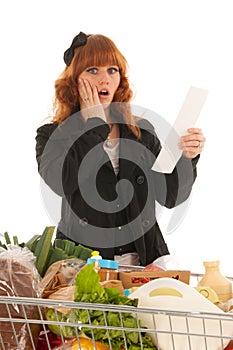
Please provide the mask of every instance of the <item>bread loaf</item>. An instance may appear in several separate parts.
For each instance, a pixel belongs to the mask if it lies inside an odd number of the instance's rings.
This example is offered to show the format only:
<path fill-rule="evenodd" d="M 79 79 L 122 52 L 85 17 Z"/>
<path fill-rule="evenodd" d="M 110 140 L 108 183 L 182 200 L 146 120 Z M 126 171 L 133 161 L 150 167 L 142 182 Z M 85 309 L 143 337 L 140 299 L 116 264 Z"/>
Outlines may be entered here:
<path fill-rule="evenodd" d="M 39 319 L 38 308 L 34 306 L 12 303 L 7 305 L 1 303 L 0 312 L 0 337 L 6 349 L 11 350 L 29 350 L 33 349 L 32 341 L 36 345 L 39 333 L 41 328 L 40 324 L 30 324 L 25 322 L 25 313 L 28 320 L 29 319 Z M 0 296 L 20 297 L 33 298 L 40 296 L 40 292 L 38 286 L 38 274 L 33 264 L 27 262 L 23 263 L 22 262 L 19 254 L 10 254 L 7 258 L 7 251 L 4 255 L 0 253 Z M 17 322 L 3 321 L 2 318 L 12 319 L 16 318 Z M 17 257 L 20 261 L 16 261 Z M 18 321 L 22 320 L 22 322 L 18 322 Z"/>

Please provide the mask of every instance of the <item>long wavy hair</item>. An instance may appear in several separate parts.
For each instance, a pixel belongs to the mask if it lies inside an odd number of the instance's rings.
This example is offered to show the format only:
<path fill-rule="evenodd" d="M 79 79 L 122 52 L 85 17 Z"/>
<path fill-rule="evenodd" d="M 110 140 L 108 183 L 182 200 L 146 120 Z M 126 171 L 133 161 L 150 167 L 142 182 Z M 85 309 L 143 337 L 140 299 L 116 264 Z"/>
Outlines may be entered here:
<path fill-rule="evenodd" d="M 66 67 L 59 77 L 55 82 L 55 93 L 53 105 L 53 111 L 54 115 L 52 119 L 53 122 L 61 123 L 72 114 L 72 113 L 79 105 L 78 80 L 79 76 L 86 68 L 94 66 L 102 66 L 115 65 L 119 67 L 120 81 L 119 85 L 112 102 L 122 102 L 120 103 L 113 103 L 114 112 L 119 112 L 122 116 L 129 129 L 138 137 L 140 137 L 140 130 L 135 124 L 130 105 L 129 103 L 133 97 L 133 92 L 130 86 L 128 75 L 128 63 L 123 55 L 116 46 L 112 40 L 101 34 L 91 35 L 89 33 L 86 45 L 75 48 L 74 56 L 70 65 Z"/>

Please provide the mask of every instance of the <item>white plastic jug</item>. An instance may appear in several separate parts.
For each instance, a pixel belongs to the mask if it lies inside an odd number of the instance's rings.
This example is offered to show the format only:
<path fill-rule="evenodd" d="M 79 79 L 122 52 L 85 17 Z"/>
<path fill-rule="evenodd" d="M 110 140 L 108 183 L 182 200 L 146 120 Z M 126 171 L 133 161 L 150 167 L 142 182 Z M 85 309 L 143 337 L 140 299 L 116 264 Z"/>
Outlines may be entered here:
<path fill-rule="evenodd" d="M 192 287 L 178 280 L 171 278 L 160 278 L 144 284 L 128 296 L 133 299 L 139 298 L 139 306 L 158 310 L 158 312 L 145 313 L 141 312 L 137 313 L 138 318 L 142 320 L 142 324 L 149 329 L 156 329 L 156 333 L 148 332 L 155 344 L 162 350 L 218 350 L 223 349 L 231 340 L 222 338 L 221 335 L 229 337 L 233 335 L 233 314 L 230 315 L 225 313 L 196 290 Z M 209 335 L 209 337 L 204 337 L 204 335 Z"/>

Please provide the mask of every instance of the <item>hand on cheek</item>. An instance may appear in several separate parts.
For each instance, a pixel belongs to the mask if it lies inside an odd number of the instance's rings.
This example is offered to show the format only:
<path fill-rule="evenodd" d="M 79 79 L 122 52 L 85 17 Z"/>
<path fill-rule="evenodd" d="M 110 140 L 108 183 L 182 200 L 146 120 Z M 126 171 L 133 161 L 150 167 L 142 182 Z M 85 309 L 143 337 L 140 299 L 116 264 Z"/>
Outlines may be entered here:
<path fill-rule="evenodd" d="M 103 106 L 100 102 L 97 87 L 95 86 L 92 87 L 90 83 L 87 79 L 79 79 L 78 88 L 80 103 L 80 109 L 84 120 L 95 117 L 98 117 L 106 121 L 106 118 Z"/>

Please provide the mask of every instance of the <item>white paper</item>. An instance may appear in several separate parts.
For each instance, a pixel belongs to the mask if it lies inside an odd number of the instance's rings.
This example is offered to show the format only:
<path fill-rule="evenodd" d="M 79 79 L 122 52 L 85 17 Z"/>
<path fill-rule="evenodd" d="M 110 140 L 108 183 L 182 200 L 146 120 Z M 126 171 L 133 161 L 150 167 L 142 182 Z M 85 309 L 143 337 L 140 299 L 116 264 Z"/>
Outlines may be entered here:
<path fill-rule="evenodd" d="M 177 146 L 180 141 L 180 137 L 186 134 L 189 127 L 194 127 L 197 120 L 200 114 L 202 108 L 205 102 L 207 97 L 208 91 L 206 90 L 191 86 L 184 101 L 183 105 L 167 138 L 154 164 L 152 169 L 159 172 L 166 173 L 171 173 L 173 170 L 183 151 Z"/>

